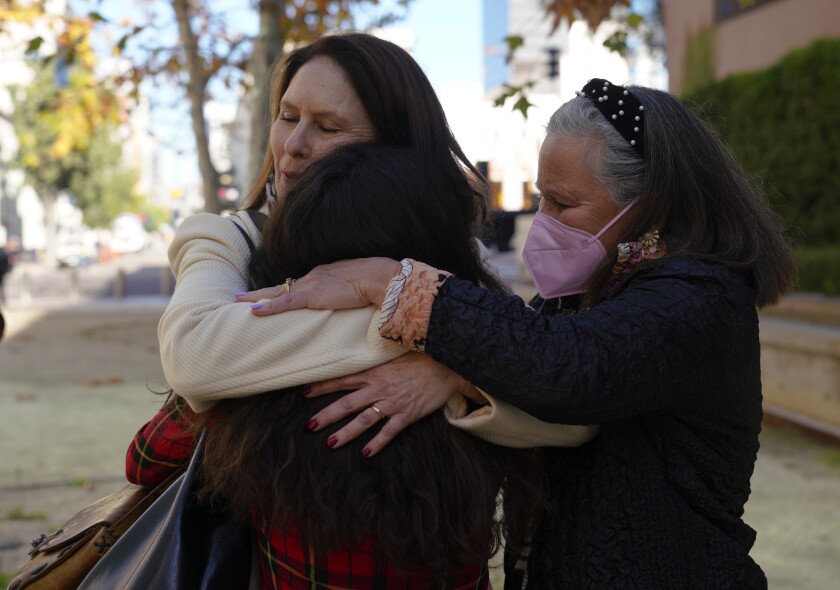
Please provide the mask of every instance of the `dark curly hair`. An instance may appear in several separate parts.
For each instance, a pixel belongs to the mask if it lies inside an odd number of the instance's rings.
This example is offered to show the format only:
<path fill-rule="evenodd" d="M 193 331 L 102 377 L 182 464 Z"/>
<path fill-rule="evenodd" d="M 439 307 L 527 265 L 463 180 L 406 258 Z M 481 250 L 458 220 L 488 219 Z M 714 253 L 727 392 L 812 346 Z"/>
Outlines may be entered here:
<path fill-rule="evenodd" d="M 352 547 L 370 533 L 376 549 L 402 570 L 428 569 L 442 578 L 467 566 L 485 564 L 504 538 L 509 547 L 524 539 L 543 503 L 542 481 L 533 451 L 499 447 L 449 426 L 441 410 L 411 425 L 375 457 L 365 459 L 360 452 L 378 430 L 378 425 L 339 449 L 329 449 L 325 442 L 334 429 L 313 433 L 305 427 L 313 414 L 342 395 L 336 394 L 307 399 L 293 388 L 245 398 L 225 400 L 198 427 L 208 426 L 204 459 L 206 476 L 202 494 L 213 501 L 228 503 L 238 517 L 247 522 L 257 506 L 276 528 L 298 531 L 319 553 Z M 317 265 L 347 258 L 377 256 L 417 258 L 500 293 L 506 292 L 501 282 L 482 265 L 461 211 L 435 175 L 425 174 L 417 156 L 409 150 L 373 144 L 356 144 L 337 149 L 309 167 L 270 216 L 263 231 L 263 240 L 250 265 L 254 287 L 276 285 L 288 276 L 301 276 Z"/>

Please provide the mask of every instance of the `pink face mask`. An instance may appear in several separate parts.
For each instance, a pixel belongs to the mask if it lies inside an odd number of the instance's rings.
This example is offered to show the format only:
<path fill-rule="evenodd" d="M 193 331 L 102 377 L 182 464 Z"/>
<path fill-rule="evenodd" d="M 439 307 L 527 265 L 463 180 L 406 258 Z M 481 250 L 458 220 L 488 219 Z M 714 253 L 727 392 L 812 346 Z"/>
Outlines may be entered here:
<path fill-rule="evenodd" d="M 637 201 L 633 201 L 619 213 L 595 236 L 583 230 L 570 227 L 548 215 L 538 212 L 535 216 L 523 249 L 523 257 L 525 265 L 541 297 L 545 299 L 584 292 L 592 274 L 607 256 L 605 249 L 598 238 L 620 219 Z"/>

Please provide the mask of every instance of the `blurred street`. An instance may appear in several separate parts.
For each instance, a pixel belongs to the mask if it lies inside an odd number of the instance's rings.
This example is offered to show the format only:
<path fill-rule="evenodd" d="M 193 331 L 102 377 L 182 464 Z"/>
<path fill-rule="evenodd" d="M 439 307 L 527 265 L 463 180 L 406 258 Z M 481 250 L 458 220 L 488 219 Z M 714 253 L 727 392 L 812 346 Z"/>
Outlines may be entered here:
<path fill-rule="evenodd" d="M 24 260 L 18 261 L 3 283 L 7 307 L 47 307 L 76 304 L 94 299 L 166 295 L 170 294 L 174 283 L 166 256 L 166 245 L 157 239 L 142 251 L 113 258 L 105 262 L 81 265 L 74 267 L 60 267 L 40 261 L 32 262 Z"/>
<path fill-rule="evenodd" d="M 167 300 L 160 290 L 166 262 L 164 250 L 154 248 L 137 255 L 78 269 L 78 287 L 74 292 L 67 269 L 49 269 L 37 264 L 18 266 L 7 289 L 7 332 L 0 348 L 0 570 L 9 575 L 26 561 L 30 540 L 45 531 L 52 531 L 85 505 L 122 486 L 125 449 L 136 430 L 154 413 L 163 400 L 151 392 L 164 390 L 155 327 Z M 759 533 L 752 555 L 767 572 L 772 590 L 832 589 L 840 575 L 840 521 L 835 517 L 840 496 L 840 449 L 824 446 L 773 428 L 765 428 L 745 519 Z M 514 254 L 493 256 L 503 276 L 515 280 L 517 269 Z M 117 273 L 121 268 L 126 276 L 126 296 L 112 297 Z M 21 301 L 23 270 L 31 276 L 30 299 Z"/>

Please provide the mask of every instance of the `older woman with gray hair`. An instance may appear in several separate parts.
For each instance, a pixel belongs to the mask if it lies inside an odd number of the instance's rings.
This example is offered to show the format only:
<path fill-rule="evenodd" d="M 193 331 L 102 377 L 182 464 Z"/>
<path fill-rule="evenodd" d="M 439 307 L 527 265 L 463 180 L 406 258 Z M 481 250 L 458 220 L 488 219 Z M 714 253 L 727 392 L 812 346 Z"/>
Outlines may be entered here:
<path fill-rule="evenodd" d="M 795 269 L 787 242 L 768 204 L 723 144 L 696 116 L 667 93 L 643 87 L 621 87 L 596 78 L 552 116 L 540 155 L 537 185 L 543 196 L 522 254 L 539 293 L 527 306 L 521 299 L 495 294 L 415 260 L 365 259 L 327 264 L 296 280 L 294 292 L 261 304 L 255 314 L 270 314 L 303 307 L 332 309 L 382 305 L 380 335 L 436 359 L 479 387 L 488 400 L 502 400 L 545 421 L 602 425 L 599 436 L 578 448 L 542 448 L 542 468 L 550 487 L 551 502 L 533 533 L 530 552 L 506 555 L 506 588 L 560 589 L 605 588 L 747 589 L 767 587 L 763 570 L 748 556 L 756 534 L 742 519 L 756 457 L 762 418 L 757 308 L 774 303 L 794 281 Z M 331 446 L 341 446 L 380 419 L 371 406 L 390 418 L 364 450 L 373 456 L 406 426 L 448 401 L 431 389 L 423 396 L 394 394 L 373 370 L 313 385 L 310 396 L 345 389 L 356 390 L 314 415 L 311 428 L 319 430 L 354 411 L 360 414 L 335 434 Z M 256 301 L 266 294 L 254 292 L 243 298 Z"/>

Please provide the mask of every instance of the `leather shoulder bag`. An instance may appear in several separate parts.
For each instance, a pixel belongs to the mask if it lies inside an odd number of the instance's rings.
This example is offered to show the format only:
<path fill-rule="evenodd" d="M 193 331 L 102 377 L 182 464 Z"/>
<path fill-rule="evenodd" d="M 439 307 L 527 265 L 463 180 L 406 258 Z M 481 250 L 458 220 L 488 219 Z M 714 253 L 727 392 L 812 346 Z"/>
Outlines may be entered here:
<path fill-rule="evenodd" d="M 198 502 L 193 492 L 199 477 L 204 435 L 201 434 L 188 468 L 141 516 L 94 567 L 81 583 L 78 590 L 166 590 L 170 589 L 221 590 L 248 588 L 251 572 L 251 551 L 249 529 L 233 521 L 226 510 Z"/>

